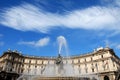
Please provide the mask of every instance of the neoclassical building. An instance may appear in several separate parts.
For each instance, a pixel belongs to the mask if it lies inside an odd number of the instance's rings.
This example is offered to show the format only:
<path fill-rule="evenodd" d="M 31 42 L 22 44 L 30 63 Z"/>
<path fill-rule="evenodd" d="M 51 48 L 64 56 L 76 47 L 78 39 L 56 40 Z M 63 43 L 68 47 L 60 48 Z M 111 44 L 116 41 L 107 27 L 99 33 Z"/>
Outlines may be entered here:
<path fill-rule="evenodd" d="M 84 75 L 98 75 L 99 79 L 100 80 L 120 80 L 120 60 L 118 56 L 114 53 L 113 49 L 107 47 L 105 48 L 99 48 L 90 53 L 85 54 L 81 55 L 71 56 L 69 58 L 67 57 L 63 57 L 63 63 L 66 64 L 72 64 L 73 68 L 75 72 L 74 74 L 78 75 L 79 76 L 78 74 L 82 75 L 86 74 Z M 24 73 L 28 73 L 29 74 L 33 69 L 36 70 L 33 74 L 43 74 L 43 72 L 46 67 L 46 65 L 51 64 L 55 64 L 55 63 L 57 56 L 55 57 L 42 57 L 36 56 L 38 57 L 32 56 L 27 56 L 23 55 L 17 51 L 8 50 L 1 55 L 0 60 L 0 80 L 15 80 L 21 75 Z M 40 69 L 42 71 L 37 71 Z"/>

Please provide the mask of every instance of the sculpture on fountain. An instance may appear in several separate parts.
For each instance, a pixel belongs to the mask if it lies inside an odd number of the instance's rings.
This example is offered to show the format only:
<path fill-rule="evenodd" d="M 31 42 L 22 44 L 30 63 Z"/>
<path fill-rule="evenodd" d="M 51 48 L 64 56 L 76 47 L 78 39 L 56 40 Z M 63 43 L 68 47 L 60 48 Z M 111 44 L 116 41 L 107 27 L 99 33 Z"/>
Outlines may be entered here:
<path fill-rule="evenodd" d="M 58 56 L 56 60 L 56 65 L 58 65 L 63 64 L 62 57 L 59 53 Z"/>
<path fill-rule="evenodd" d="M 64 67 L 62 59 L 62 57 L 59 53 L 58 56 L 56 60 L 56 66 L 57 70 L 56 71 L 58 72 L 56 72 L 58 76 L 62 76 L 64 72 Z"/>

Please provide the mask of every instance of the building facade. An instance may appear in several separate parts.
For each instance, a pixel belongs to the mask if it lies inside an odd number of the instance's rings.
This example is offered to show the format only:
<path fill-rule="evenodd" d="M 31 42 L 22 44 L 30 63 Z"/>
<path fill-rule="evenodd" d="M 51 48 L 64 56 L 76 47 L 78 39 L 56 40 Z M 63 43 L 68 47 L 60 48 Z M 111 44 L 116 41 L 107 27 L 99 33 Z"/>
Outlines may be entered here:
<path fill-rule="evenodd" d="M 90 75 L 95 74 L 93 75 L 98 75 L 99 79 L 100 80 L 119 80 L 120 78 L 120 60 L 118 56 L 114 53 L 113 49 L 107 47 L 105 48 L 99 48 L 90 53 L 82 55 L 72 56 L 69 57 L 71 58 L 63 57 L 63 63 L 66 64 L 72 64 L 76 75 L 80 74 L 81 75 L 87 74 Z M 57 57 L 44 57 L 26 56 L 21 54 L 17 51 L 14 51 L 8 50 L 1 55 L 0 60 L 0 79 L 5 80 L 16 80 L 20 75 L 24 73 L 28 73 L 29 74 L 33 69 L 36 70 L 33 74 L 38 74 L 36 73 L 42 74 L 44 69 L 45 69 L 46 65 L 51 64 L 55 64 L 55 61 Z M 37 71 L 40 69 L 42 71 Z"/>

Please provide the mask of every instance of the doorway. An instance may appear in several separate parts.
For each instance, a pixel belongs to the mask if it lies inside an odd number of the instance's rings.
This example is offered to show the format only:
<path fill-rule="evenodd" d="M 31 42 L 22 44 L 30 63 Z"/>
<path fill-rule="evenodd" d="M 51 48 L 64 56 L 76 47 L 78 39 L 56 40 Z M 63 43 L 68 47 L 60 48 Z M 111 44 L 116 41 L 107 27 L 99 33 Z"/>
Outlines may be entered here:
<path fill-rule="evenodd" d="M 109 80 L 109 77 L 108 76 L 104 76 L 104 80 Z"/>

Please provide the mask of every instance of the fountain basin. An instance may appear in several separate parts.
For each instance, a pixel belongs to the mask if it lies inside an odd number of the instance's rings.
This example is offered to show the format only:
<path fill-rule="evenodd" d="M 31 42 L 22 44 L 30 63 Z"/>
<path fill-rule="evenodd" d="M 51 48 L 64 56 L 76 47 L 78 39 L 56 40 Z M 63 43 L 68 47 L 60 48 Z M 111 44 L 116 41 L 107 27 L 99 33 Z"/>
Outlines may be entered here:
<path fill-rule="evenodd" d="M 90 78 L 82 77 L 37 77 L 33 78 L 33 80 L 90 80 Z"/>

